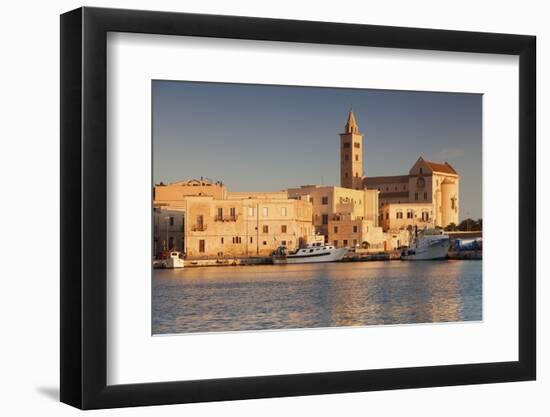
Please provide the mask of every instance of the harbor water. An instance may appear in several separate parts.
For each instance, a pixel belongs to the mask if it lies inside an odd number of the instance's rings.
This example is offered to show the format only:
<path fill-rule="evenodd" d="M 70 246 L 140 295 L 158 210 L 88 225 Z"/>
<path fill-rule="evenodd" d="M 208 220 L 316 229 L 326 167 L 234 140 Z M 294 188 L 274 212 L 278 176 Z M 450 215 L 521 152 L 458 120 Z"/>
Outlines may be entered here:
<path fill-rule="evenodd" d="M 396 261 L 311 264 L 204 267 L 173 270 L 154 270 L 152 285 L 152 334 L 159 334 L 312 328 L 398 324 L 474 321 L 482 320 L 482 261 L 441 260 L 413 262 Z"/>

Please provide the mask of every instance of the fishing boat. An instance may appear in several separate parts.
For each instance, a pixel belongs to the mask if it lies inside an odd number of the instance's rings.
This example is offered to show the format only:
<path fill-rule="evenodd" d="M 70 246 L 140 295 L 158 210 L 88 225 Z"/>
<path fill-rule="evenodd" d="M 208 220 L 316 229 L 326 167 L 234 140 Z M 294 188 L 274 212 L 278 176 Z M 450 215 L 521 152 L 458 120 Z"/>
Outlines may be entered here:
<path fill-rule="evenodd" d="M 298 249 L 296 251 L 287 253 L 287 249 L 285 246 L 281 246 L 272 254 L 272 260 L 274 264 L 295 264 L 310 263 L 331 262 L 340 261 L 348 251 L 347 247 L 338 248 L 333 245 L 329 245 L 320 243 L 314 243 Z"/>
<path fill-rule="evenodd" d="M 450 247 L 450 238 L 443 230 L 437 229 L 425 229 L 419 232 L 417 228 L 415 228 L 414 238 L 411 245 L 401 253 L 401 260 L 433 260 L 446 258 Z"/>
<path fill-rule="evenodd" d="M 172 251 L 171 253 L 170 251 L 168 258 L 162 261 L 162 267 L 171 269 L 182 268 L 184 267 L 184 259 L 182 259 L 181 254 L 181 253 L 176 251 Z"/>

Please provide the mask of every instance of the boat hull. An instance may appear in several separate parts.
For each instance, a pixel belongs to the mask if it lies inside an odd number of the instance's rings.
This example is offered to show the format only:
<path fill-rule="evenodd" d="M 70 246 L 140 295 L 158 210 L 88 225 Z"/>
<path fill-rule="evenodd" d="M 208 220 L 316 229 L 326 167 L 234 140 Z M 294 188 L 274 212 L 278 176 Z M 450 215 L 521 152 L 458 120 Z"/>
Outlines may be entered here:
<path fill-rule="evenodd" d="M 307 255 L 289 255 L 285 257 L 273 257 L 273 264 L 292 264 L 315 263 L 333 262 L 340 261 L 344 257 L 348 250 L 347 248 L 337 248 L 332 251 L 315 254 Z"/>
<path fill-rule="evenodd" d="M 447 256 L 450 247 L 450 243 L 448 239 L 444 239 L 421 248 L 406 251 L 402 254 L 401 259 L 404 260 L 408 260 L 412 261 L 417 260 L 432 260 L 445 259 Z"/>

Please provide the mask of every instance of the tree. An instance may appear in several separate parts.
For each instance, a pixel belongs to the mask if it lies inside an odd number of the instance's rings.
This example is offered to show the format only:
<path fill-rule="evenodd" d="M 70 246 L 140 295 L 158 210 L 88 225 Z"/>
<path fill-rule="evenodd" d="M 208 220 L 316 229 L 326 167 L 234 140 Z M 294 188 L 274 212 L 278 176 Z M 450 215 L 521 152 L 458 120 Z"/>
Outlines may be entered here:
<path fill-rule="evenodd" d="M 449 224 L 443 229 L 446 231 L 456 231 L 457 229 L 457 225 L 453 222 Z"/>
<path fill-rule="evenodd" d="M 481 231 L 482 229 L 482 219 L 478 219 L 477 221 L 470 218 L 467 218 L 462 221 L 458 226 L 458 230 L 463 231 Z"/>

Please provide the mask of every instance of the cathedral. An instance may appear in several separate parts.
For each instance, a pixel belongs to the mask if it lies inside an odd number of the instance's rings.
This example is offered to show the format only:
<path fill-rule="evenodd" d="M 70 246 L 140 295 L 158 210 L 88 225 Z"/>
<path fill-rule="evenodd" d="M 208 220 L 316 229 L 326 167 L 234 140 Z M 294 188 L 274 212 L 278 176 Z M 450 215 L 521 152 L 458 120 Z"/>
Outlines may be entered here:
<path fill-rule="evenodd" d="M 429 227 L 444 227 L 452 223 L 458 224 L 459 214 L 459 185 L 460 177 L 456 170 L 447 162 L 441 163 L 429 161 L 420 156 L 409 170 L 408 174 L 391 176 L 381 176 L 377 177 L 363 176 L 363 135 L 360 131 L 353 111 L 350 111 L 344 131 L 340 135 L 340 179 L 341 187 L 359 190 L 366 189 L 379 191 L 379 224 L 385 231 L 402 229 L 410 226 Z"/>

